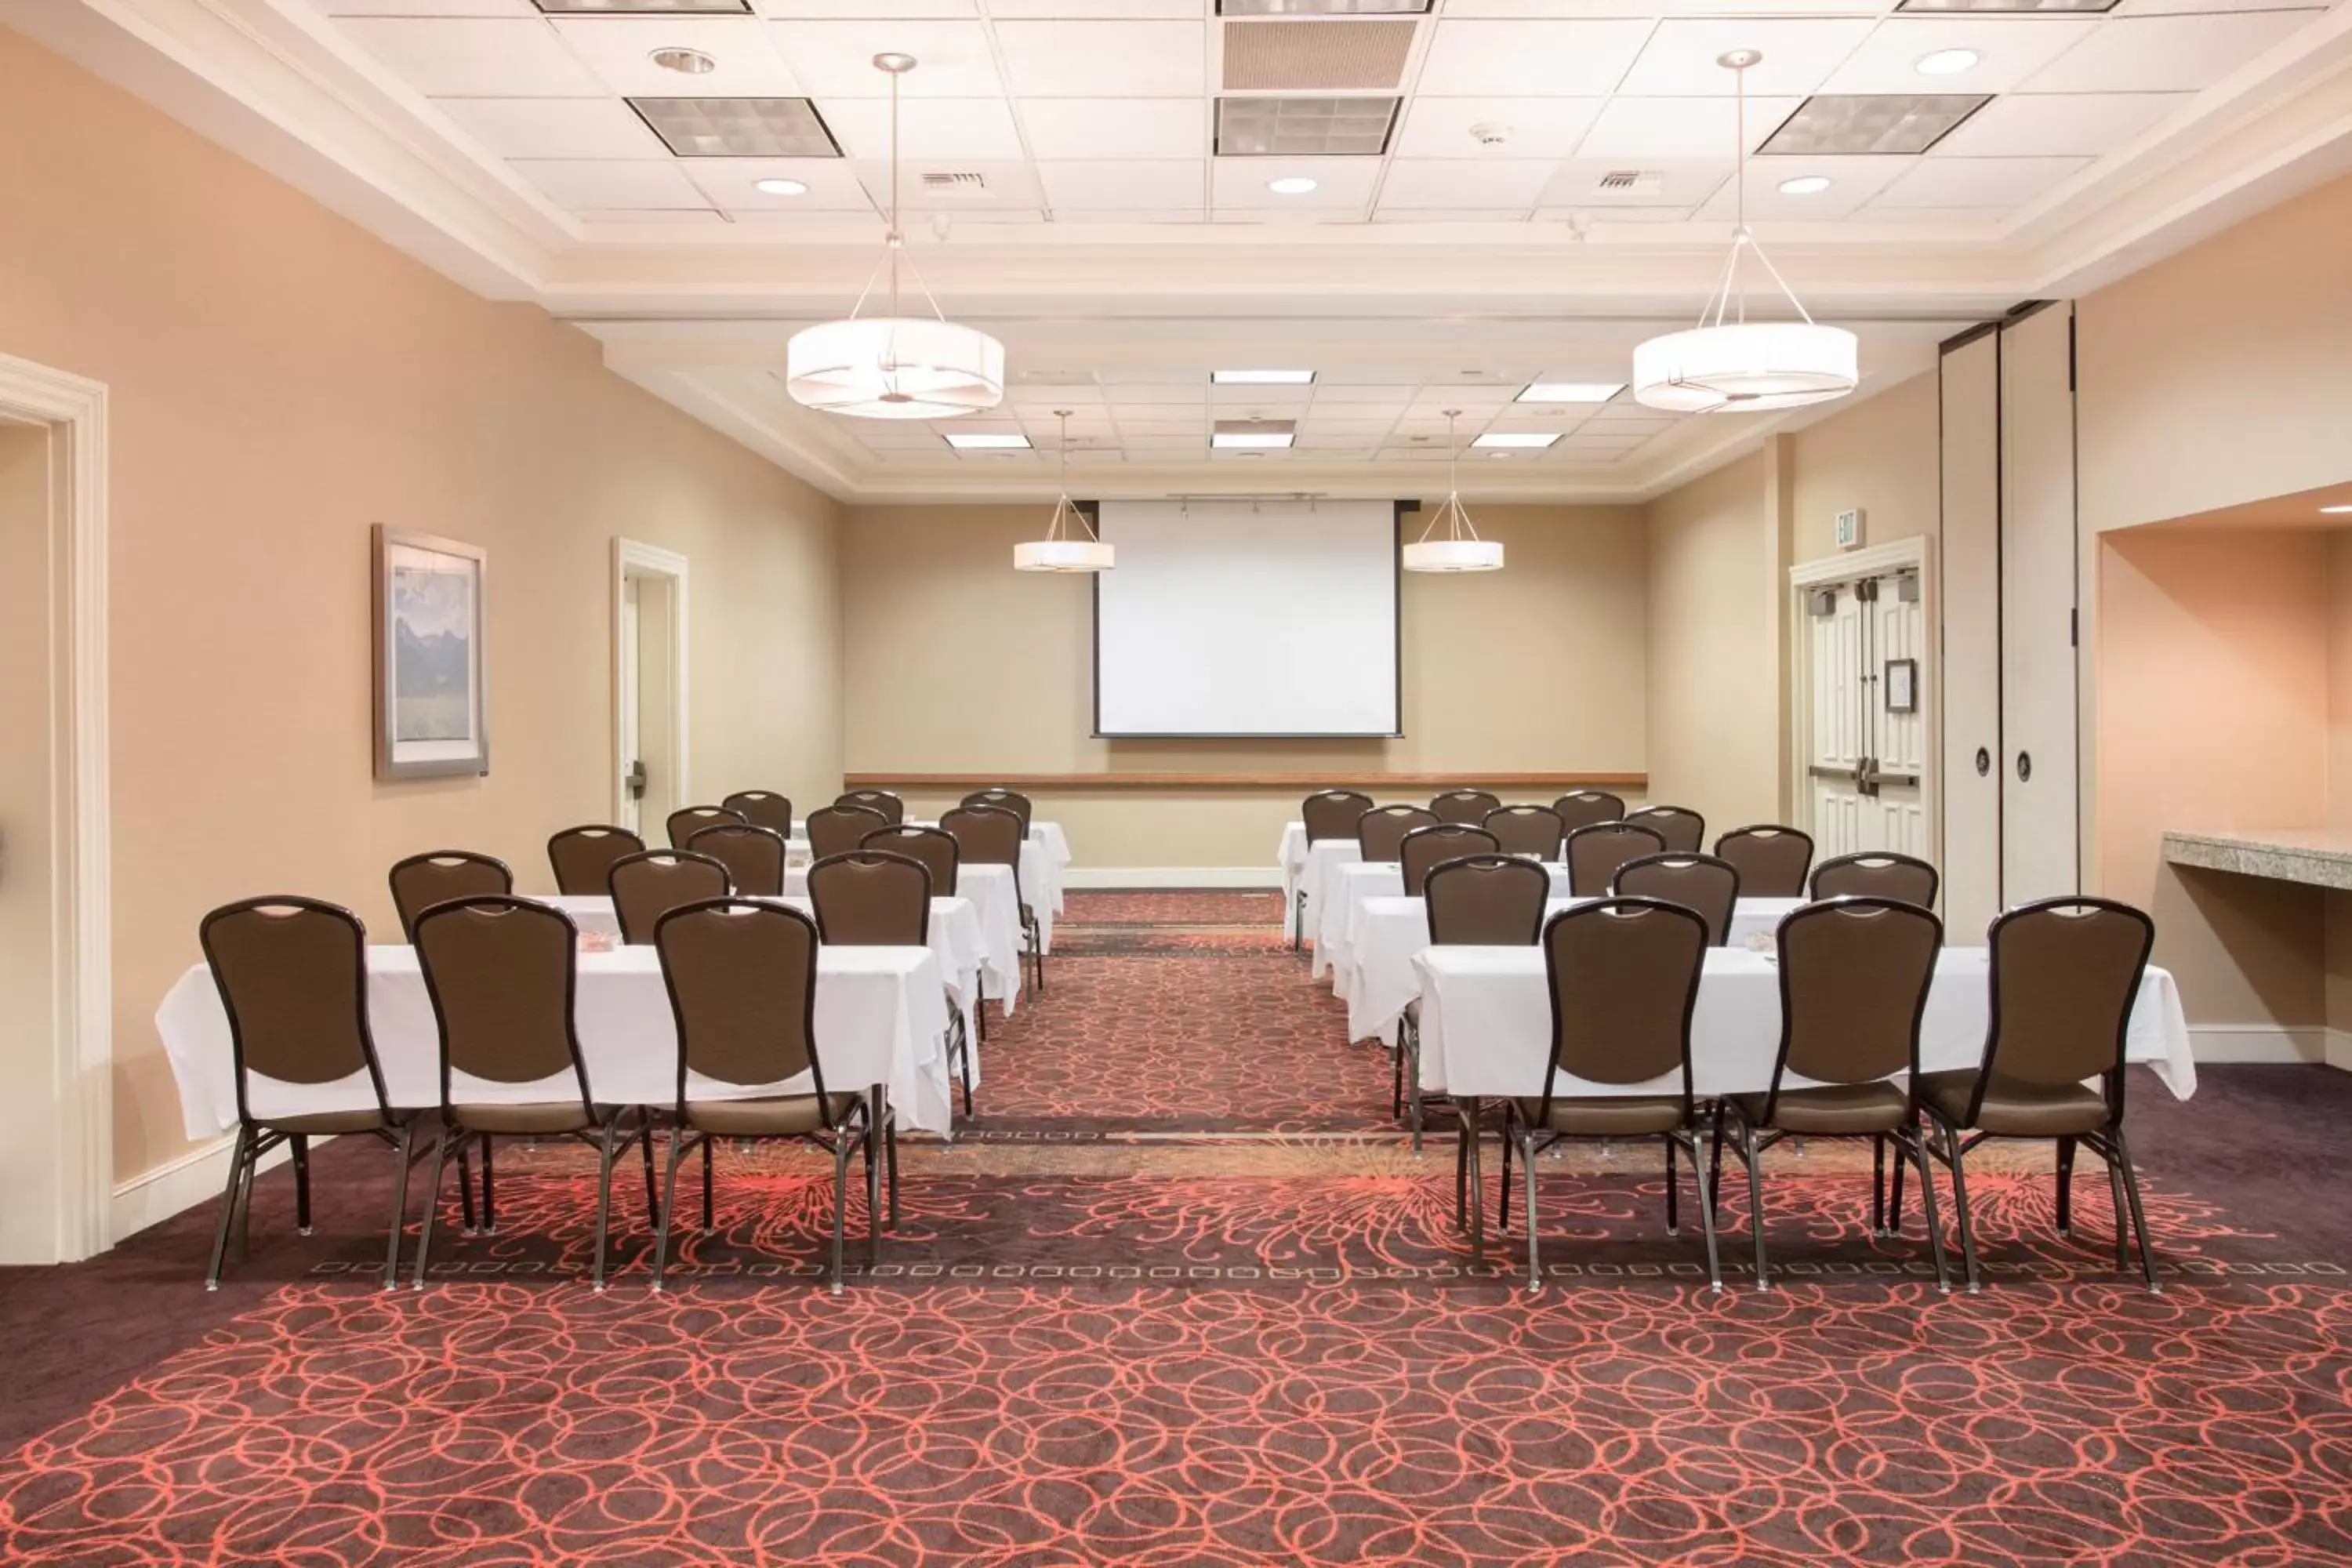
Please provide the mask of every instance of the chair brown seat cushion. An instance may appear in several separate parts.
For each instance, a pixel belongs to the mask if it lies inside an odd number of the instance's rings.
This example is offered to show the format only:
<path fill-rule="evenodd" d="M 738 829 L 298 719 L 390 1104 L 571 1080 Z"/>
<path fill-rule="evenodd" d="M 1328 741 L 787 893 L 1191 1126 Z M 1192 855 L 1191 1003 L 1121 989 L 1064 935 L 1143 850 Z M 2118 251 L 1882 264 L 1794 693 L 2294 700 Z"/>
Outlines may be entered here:
<path fill-rule="evenodd" d="M 1640 1136 L 1672 1131 L 1685 1125 L 1684 1102 L 1676 1096 L 1628 1096 L 1624 1097 L 1553 1098 L 1548 1121 L 1542 1117 L 1542 1100 L 1526 1098 L 1516 1101 L 1520 1121 L 1530 1127 L 1574 1136 Z"/>
<path fill-rule="evenodd" d="M 861 1097 L 855 1093 L 833 1093 L 824 1097 L 831 1110 L 829 1121 L 815 1094 L 752 1100 L 689 1101 L 687 1107 L 688 1120 L 696 1129 L 710 1134 L 739 1137 L 798 1136 L 824 1131 L 829 1124 L 838 1126 L 849 1117 Z"/>
<path fill-rule="evenodd" d="M 304 1114 L 275 1118 L 257 1118 L 257 1122 L 268 1131 L 299 1136 L 325 1136 L 372 1131 L 388 1127 L 394 1130 L 415 1119 L 418 1112 L 398 1110 L 392 1110 L 389 1120 L 373 1108 Z"/>
<path fill-rule="evenodd" d="M 586 1118 L 580 1101 L 576 1100 L 515 1104 L 462 1104 L 452 1107 L 449 1113 L 457 1126 L 468 1131 L 505 1135 L 558 1134 L 591 1131 L 599 1124 Z"/>
<path fill-rule="evenodd" d="M 2111 1120 L 2105 1100 L 2097 1090 L 2077 1084 L 2045 1086 L 2026 1083 L 1995 1073 L 1972 1128 L 1996 1136 L 2048 1137 L 2076 1135 L 2105 1129 Z M 1922 1098 L 1951 1122 L 1964 1127 L 1978 1073 L 1963 1069 L 1922 1075 Z"/>
<path fill-rule="evenodd" d="M 1895 1131 L 1904 1126 L 1911 1114 L 1908 1096 L 1899 1085 L 1882 1080 L 1851 1085 L 1829 1085 L 1784 1089 L 1774 1105 L 1771 1127 L 1795 1133 L 1827 1136 L 1869 1134 Z M 1754 1093 L 1729 1097 L 1750 1125 L 1762 1126 L 1767 1096 Z"/>

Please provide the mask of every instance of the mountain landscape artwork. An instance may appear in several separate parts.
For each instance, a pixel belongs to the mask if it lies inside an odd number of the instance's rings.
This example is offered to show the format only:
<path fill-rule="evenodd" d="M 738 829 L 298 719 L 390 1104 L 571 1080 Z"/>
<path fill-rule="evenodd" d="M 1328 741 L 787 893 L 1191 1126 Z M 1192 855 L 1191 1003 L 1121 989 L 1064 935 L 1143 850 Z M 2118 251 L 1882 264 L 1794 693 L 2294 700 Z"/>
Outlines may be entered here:
<path fill-rule="evenodd" d="M 375 775 L 385 780 L 487 773 L 488 765 L 485 628 L 486 552 L 477 546 L 434 536 L 399 531 L 377 523 L 373 529 Z"/>

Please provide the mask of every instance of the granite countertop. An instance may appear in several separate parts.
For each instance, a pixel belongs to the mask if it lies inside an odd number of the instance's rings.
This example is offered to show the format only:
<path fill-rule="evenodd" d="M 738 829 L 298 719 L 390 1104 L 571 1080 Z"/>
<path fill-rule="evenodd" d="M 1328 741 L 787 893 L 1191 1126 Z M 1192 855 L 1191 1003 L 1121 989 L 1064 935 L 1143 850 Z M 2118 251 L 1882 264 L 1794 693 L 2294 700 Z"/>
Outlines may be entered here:
<path fill-rule="evenodd" d="M 2315 828 L 2249 829 L 2224 833 L 2171 830 L 2163 836 L 2165 859 L 2172 864 L 2336 889 L 2352 889 L 2352 829 Z"/>

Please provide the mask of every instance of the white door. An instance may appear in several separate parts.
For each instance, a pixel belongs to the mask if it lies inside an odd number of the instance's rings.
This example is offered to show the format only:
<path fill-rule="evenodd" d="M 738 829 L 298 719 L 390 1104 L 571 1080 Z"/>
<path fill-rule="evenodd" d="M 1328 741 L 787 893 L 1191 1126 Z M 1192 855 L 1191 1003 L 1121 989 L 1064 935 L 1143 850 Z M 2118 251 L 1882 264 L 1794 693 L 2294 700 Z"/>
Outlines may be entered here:
<path fill-rule="evenodd" d="M 0 750 L 0 1104 L 9 1108 L 0 1145 L 0 1264 L 47 1264 L 58 1260 L 58 1146 L 49 1109 L 58 1103 L 55 980 L 52 784 L 57 735 L 51 707 L 49 500 L 50 428 L 0 419 L 0 723 L 9 740 Z"/>
<path fill-rule="evenodd" d="M 2062 302 L 2005 325 L 2001 333 L 2000 682 L 2001 686 L 2001 897 L 2006 907 L 2080 890 L 2077 762 L 2075 434 L 2071 307 Z"/>
<path fill-rule="evenodd" d="M 1924 797 L 1929 656 L 1920 582 L 1915 571 L 1873 574 L 1809 589 L 1809 701 L 1805 719 L 1811 821 L 1817 859 L 1865 850 L 1890 849 L 1929 858 L 1931 848 Z"/>
<path fill-rule="evenodd" d="M 1940 763 L 1943 892 L 1947 928 L 1955 941 L 1978 939 L 2001 905 L 2003 723 L 2001 681 L 2001 332 L 1987 329 L 1945 351 L 1940 372 L 1941 526 L 1937 544 L 1940 554 L 1942 748 Z"/>

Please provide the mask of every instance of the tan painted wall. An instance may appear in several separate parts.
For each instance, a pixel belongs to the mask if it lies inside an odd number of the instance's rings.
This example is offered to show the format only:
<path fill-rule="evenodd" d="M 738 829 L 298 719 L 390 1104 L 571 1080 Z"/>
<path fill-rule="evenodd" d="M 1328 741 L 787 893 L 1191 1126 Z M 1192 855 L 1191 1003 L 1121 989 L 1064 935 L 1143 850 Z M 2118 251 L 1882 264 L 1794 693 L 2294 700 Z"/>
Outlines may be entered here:
<path fill-rule="evenodd" d="M 529 889 L 548 886 L 543 841 L 554 828 L 611 813 L 610 540 L 622 533 L 684 552 L 693 563 L 693 747 L 699 790 L 759 784 L 813 797 L 837 788 L 839 760 L 832 503 L 751 454 L 603 370 L 593 342 L 531 308 L 484 302 L 126 95 L 0 30 L 0 145 L 42 151 L 0 163 L 0 350 L 100 380 L 111 388 L 112 763 L 117 1176 L 128 1179 L 182 1151 L 181 1113 L 151 1017 L 163 992 L 196 955 L 195 921 L 209 906 L 264 890 L 299 890 L 352 904 L 377 931 L 392 927 L 383 870 L 399 855 L 454 844 L 505 856 Z M 378 784 L 370 776 L 369 523 L 380 521 L 450 535 L 488 550 L 493 770 L 488 778 Z"/>
<path fill-rule="evenodd" d="M 1838 553 L 1833 539 L 1834 517 L 1841 510 L 1860 507 L 1865 513 L 1863 544 L 1876 545 L 1908 537 L 1935 535 L 1939 528 L 1938 447 L 1938 377 L 1930 369 L 1797 433 L 1790 440 L 1793 454 L 1794 563 L 1802 563 Z"/>
<path fill-rule="evenodd" d="M 848 772 L 1298 772 L 1347 768 L 1401 772 L 1641 771 L 1644 760 L 1643 531 L 1635 509 L 1472 509 L 1482 532 L 1505 542 L 1510 566 L 1499 574 L 1403 578 L 1404 739 L 1393 742 L 1198 743 L 1097 741 L 1091 732 L 1091 589 L 1087 579 L 1013 573 L 1011 547 L 1043 526 L 1041 507 L 850 508 L 842 532 L 845 753 Z M 1076 858 L 1088 867 L 1268 868 L 1283 823 L 1296 816 L 1297 790 L 1171 794 L 1055 793 L 1039 807 L 1066 823 Z M 919 809 L 942 800 L 915 795 Z"/>

